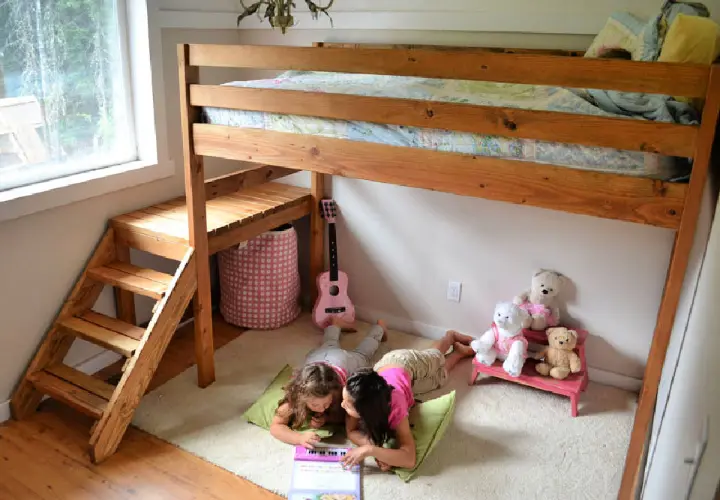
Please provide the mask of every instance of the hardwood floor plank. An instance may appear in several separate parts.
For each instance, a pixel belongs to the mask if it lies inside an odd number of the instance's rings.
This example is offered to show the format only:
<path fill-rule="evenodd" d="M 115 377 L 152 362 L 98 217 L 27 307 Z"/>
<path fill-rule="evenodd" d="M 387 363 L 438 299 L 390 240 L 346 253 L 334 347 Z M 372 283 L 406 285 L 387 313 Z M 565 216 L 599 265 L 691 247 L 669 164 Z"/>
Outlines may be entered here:
<path fill-rule="evenodd" d="M 88 437 L 92 419 L 52 400 L 47 400 L 41 405 L 40 410 L 22 421 L 10 421 L 0 425 L 0 500 L 139 500 L 225 500 L 229 498 L 240 498 L 244 500 L 279 500 L 280 497 L 227 471 L 140 430 L 130 427 L 118 452 L 100 465 L 92 464 L 88 452 Z M 194 364 L 193 325 L 189 324 L 177 331 L 148 390 L 158 387 Z M 215 347 L 220 348 L 241 335 L 242 330 L 228 325 L 217 314 L 214 319 Z M 108 376 L 112 370 L 103 370 Z"/>

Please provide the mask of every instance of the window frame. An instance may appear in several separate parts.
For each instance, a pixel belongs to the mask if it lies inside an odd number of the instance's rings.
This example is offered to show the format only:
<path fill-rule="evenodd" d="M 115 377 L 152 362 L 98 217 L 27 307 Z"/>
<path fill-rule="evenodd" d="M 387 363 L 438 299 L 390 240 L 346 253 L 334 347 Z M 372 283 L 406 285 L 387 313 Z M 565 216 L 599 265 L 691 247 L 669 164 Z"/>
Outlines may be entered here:
<path fill-rule="evenodd" d="M 162 49 L 157 2 L 142 0 L 116 0 L 118 4 L 119 21 L 122 43 L 122 51 L 127 69 L 125 73 L 129 90 L 128 103 L 132 112 L 132 123 L 137 151 L 137 160 L 87 171 L 0 192 L 0 222 L 13 219 L 150 182 L 173 176 L 177 170 L 168 152 L 166 119 L 165 115 Z"/>

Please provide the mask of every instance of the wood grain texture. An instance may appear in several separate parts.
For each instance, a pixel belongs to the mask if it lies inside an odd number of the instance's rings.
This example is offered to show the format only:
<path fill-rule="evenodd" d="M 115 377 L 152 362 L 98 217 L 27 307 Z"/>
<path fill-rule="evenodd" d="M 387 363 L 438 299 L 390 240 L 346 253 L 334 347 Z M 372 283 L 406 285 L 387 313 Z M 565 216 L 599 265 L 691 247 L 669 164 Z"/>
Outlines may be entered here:
<path fill-rule="evenodd" d="M 184 165 L 185 187 L 188 221 L 189 244 L 195 250 L 197 291 L 193 302 L 196 336 L 196 353 L 198 360 L 198 386 L 206 387 L 215 381 L 215 368 L 213 356 L 212 310 L 205 196 L 204 164 L 201 157 L 195 154 L 192 138 L 192 124 L 199 121 L 200 110 L 189 103 L 189 85 L 199 83 L 199 68 L 190 61 L 190 46 L 182 43 L 178 48 L 178 62 L 180 93 L 180 107 Z"/>
<path fill-rule="evenodd" d="M 697 143 L 694 162 L 682 217 L 675 240 L 662 298 L 644 376 L 626 460 L 619 496 L 620 500 L 632 500 L 642 478 L 641 463 L 647 442 L 648 433 L 651 427 L 662 370 L 673 326 L 693 243 L 709 168 L 720 106 L 720 65 L 713 65 L 702 117 L 702 123 Z"/>
<path fill-rule="evenodd" d="M 333 48 L 245 45 L 189 45 L 189 65 L 203 66 L 357 73 L 500 82 L 617 90 L 697 97 L 705 96 L 709 67 L 702 65 L 599 59 L 571 58 L 546 55 L 451 51 L 355 48 Z"/>
<path fill-rule="evenodd" d="M 167 285 L 147 278 L 140 275 L 130 273 L 106 266 L 94 267 L 88 271 L 88 276 L 92 279 L 102 283 L 118 287 L 131 292 L 144 295 L 157 300 L 161 299 L 167 290 Z"/>
<path fill-rule="evenodd" d="M 195 292 L 195 258 L 192 248 L 181 263 L 166 297 L 162 300 L 149 325 L 145 336 L 130 360 L 106 410 L 91 436 L 92 457 L 98 463 L 103 461 L 115 452 L 131 420 L 135 410 L 146 390 L 159 363 L 174 333 L 179 321 Z"/>
<path fill-rule="evenodd" d="M 115 388 L 104 381 L 61 363 L 56 363 L 45 368 L 45 371 L 83 389 L 107 401 L 111 399 L 113 393 Z"/>
<path fill-rule="evenodd" d="M 144 231 L 128 223 L 112 220 L 110 224 L 116 234 L 116 238 L 132 248 L 164 257 L 176 261 L 180 261 L 189 247 L 187 240 L 174 238 L 170 238 L 166 235 L 161 235 L 151 231 Z"/>
<path fill-rule="evenodd" d="M 656 153 L 672 156 L 691 157 L 694 153 L 698 127 L 694 126 L 620 118 L 603 117 L 552 111 L 544 111 L 421 100 L 274 89 L 263 89 L 206 85 L 191 85 L 190 90 L 191 102 L 196 105 L 284 114 L 440 129 L 517 138 L 523 138 Z"/>
<path fill-rule="evenodd" d="M 269 166 L 259 166 L 254 168 L 233 173 L 211 179 L 205 181 L 205 196 L 206 200 L 211 200 L 218 197 L 235 192 L 241 189 L 253 186 L 275 180 L 296 172 L 292 170 L 279 167 Z M 191 85 L 191 103 L 192 101 L 192 89 L 197 85 Z"/>
<path fill-rule="evenodd" d="M 113 331 L 136 340 L 141 340 L 145 332 L 144 329 L 118 319 L 110 317 L 94 311 L 88 311 L 78 316 L 86 321 Z"/>
<path fill-rule="evenodd" d="M 117 318 L 129 324 L 134 325 L 137 323 L 134 296 L 132 292 L 118 288 L 114 288 L 114 293 L 116 309 L 116 314 Z M 130 264 L 131 262 L 130 247 L 124 244 L 116 238 L 115 240 L 116 248 L 116 256 L 118 261 Z"/>
<path fill-rule="evenodd" d="M 77 410 L 88 416 L 98 419 L 102 416 L 108 402 L 104 399 L 84 389 L 45 371 L 39 371 L 32 374 L 29 378 L 35 387 L 41 392 L 48 395 Z"/>
<path fill-rule="evenodd" d="M 11 399 L 11 411 L 13 418 L 20 419 L 25 418 L 34 412 L 40 402 L 42 395 L 29 380 L 30 376 L 52 364 L 61 362 L 69 350 L 74 338 L 64 333 L 59 327 L 58 322 L 63 319 L 84 312 L 92 307 L 102 291 L 103 285 L 87 278 L 87 270 L 112 261 L 116 259 L 116 248 L 113 229 L 108 229 L 103 235 L 74 286 L 65 301 L 56 319 L 41 343 Z"/>
<path fill-rule="evenodd" d="M 130 357 L 138 347 L 139 341 L 121 334 L 114 331 L 76 317 L 65 318 L 59 322 L 60 326 L 72 334 L 97 345 L 113 351 L 126 357 Z"/>
<path fill-rule="evenodd" d="M 336 48 L 344 48 L 353 49 L 360 48 L 383 49 L 428 50 L 471 52 L 471 53 L 482 52 L 504 53 L 511 54 L 526 54 L 549 55 L 571 57 L 582 57 L 586 51 L 579 50 L 545 49 L 510 48 L 492 47 L 474 47 L 458 46 L 415 44 L 384 44 L 362 43 L 320 42 L 314 42 L 313 47 Z"/>
<path fill-rule="evenodd" d="M 310 213 L 310 201 L 308 200 L 278 211 L 262 219 L 251 225 L 237 227 L 231 231 L 222 233 L 216 236 L 211 236 L 210 241 L 210 253 L 214 254 L 224 249 L 234 245 L 241 241 L 246 241 L 274 228 L 298 219 Z"/>
<path fill-rule="evenodd" d="M 325 222 L 320 213 L 320 201 L 324 198 L 326 189 L 326 176 L 322 173 L 312 171 L 311 176 L 311 194 L 312 198 L 310 228 L 310 276 L 311 286 L 310 305 L 314 304 L 318 295 L 318 290 L 316 284 L 317 277 L 324 271 L 325 255 L 325 247 L 324 243 L 325 229 Z"/>
<path fill-rule="evenodd" d="M 528 162 L 467 155 L 270 131 L 245 129 L 197 123 L 194 127 L 195 148 L 202 154 L 240 160 L 281 165 L 285 167 L 427 189 L 601 217 L 671 228 L 678 227 L 687 185 L 614 174 L 609 174 Z"/>
<path fill-rule="evenodd" d="M 117 453 L 100 465 L 92 463 L 87 452 L 87 437 L 93 420 L 52 400 L 46 400 L 32 417 L 19 422 L 11 421 L 0 425 L 0 462 L 4 473 L 0 473 L 0 498 L 11 500 L 83 500 L 87 499 L 120 500 L 155 499 L 194 500 L 225 500 L 231 498 L 246 500 L 280 500 L 281 498 L 235 475 L 136 428 L 129 428 Z M 187 325 L 176 333 L 151 383 L 151 387 L 158 387 L 194 364 L 194 338 L 192 325 Z M 216 344 L 218 348 L 242 334 L 242 330 L 228 325 L 217 315 L 214 326 Z"/>

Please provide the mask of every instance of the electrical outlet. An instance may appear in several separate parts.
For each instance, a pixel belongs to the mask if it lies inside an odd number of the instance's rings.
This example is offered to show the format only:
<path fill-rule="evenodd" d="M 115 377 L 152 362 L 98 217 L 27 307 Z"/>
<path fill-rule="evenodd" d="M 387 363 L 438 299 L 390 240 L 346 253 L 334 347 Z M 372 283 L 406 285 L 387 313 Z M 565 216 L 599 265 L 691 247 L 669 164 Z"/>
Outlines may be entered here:
<path fill-rule="evenodd" d="M 449 301 L 460 302 L 461 291 L 462 283 L 455 281 L 450 281 L 448 285 L 447 294 L 447 300 Z"/>

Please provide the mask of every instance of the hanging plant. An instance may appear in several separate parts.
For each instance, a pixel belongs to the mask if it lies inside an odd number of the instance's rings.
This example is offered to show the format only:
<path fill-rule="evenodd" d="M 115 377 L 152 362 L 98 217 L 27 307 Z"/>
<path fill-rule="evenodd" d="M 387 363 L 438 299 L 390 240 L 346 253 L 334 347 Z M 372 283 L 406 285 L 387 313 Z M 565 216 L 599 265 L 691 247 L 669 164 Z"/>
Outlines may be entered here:
<path fill-rule="evenodd" d="M 297 7 L 292 0 L 260 0 L 247 7 L 246 7 L 243 0 L 239 0 L 244 10 L 237 18 L 237 26 L 244 19 L 256 13 L 261 19 L 267 19 L 270 25 L 274 28 L 279 27 L 284 35 L 288 27 L 294 26 L 294 19 L 291 10 Z M 326 6 L 322 6 L 316 3 L 312 0 L 305 0 L 313 19 L 317 20 L 320 13 L 326 14 L 330 20 L 332 27 L 332 19 L 327 11 L 332 7 L 334 0 L 330 0 Z M 261 11 L 264 6 L 264 12 Z"/>

